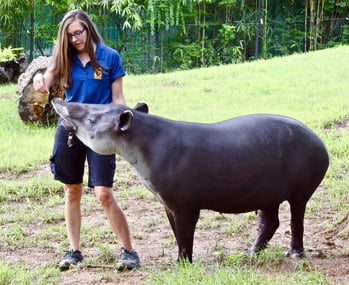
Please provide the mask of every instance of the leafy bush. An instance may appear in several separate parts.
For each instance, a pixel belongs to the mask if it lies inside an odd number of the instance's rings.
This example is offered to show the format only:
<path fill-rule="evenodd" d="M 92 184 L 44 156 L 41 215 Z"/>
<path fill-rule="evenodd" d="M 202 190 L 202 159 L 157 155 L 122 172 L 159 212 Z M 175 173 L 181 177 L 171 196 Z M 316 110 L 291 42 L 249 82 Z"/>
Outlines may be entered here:
<path fill-rule="evenodd" d="M 343 29 L 342 42 L 344 44 L 349 44 L 349 24 L 345 24 L 347 25 L 344 25 Z"/>
<path fill-rule="evenodd" d="M 176 48 L 173 54 L 174 58 L 174 59 L 179 65 L 180 69 L 187 69 L 194 68 L 200 66 L 201 51 L 201 47 L 199 43 L 195 42 L 191 43 L 188 40 L 186 44 L 177 43 L 175 44 Z"/>
<path fill-rule="evenodd" d="M 21 48 L 13 48 L 10 46 L 6 48 L 1 48 L 1 45 L 0 48 L 0 62 L 4 62 L 9 60 L 12 59 L 16 58 L 18 54 L 18 52 L 24 50 Z"/>

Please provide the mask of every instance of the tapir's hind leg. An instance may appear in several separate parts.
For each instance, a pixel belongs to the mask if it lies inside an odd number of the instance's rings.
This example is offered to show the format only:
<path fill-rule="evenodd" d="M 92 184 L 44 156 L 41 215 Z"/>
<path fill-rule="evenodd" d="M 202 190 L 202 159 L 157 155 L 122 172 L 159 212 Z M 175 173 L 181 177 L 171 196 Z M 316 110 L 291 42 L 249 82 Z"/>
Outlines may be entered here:
<path fill-rule="evenodd" d="M 260 210 L 259 215 L 259 222 L 258 235 L 252 246 L 249 251 L 250 254 L 256 253 L 261 250 L 265 249 L 269 241 L 272 237 L 279 226 L 279 217 L 278 219 L 279 204 L 265 209 Z"/>
<path fill-rule="evenodd" d="M 303 201 L 299 203 L 290 201 L 291 213 L 291 233 L 292 231 L 291 245 L 289 249 L 287 254 L 293 258 L 301 257 L 305 257 L 305 254 L 303 245 L 304 223 L 304 219 L 306 204 L 307 203 Z"/>
<path fill-rule="evenodd" d="M 192 261 L 193 243 L 195 227 L 199 217 L 200 210 L 183 211 L 173 211 L 165 207 L 166 213 L 174 233 L 175 237 L 177 241 L 178 249 L 178 261 L 182 259 L 188 259 L 191 263 Z"/>

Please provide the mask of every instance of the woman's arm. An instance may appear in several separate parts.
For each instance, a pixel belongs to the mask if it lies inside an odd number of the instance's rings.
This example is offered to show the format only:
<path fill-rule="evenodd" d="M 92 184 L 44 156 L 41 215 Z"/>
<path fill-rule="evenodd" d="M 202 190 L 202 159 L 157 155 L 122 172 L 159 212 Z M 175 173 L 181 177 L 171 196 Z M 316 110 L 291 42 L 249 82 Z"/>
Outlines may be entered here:
<path fill-rule="evenodd" d="M 33 85 L 35 90 L 42 93 L 46 93 L 50 90 L 49 89 L 54 82 L 55 78 L 54 74 L 52 70 L 48 68 L 44 74 L 40 73 L 38 73 L 34 76 L 33 81 Z"/>
<path fill-rule="evenodd" d="M 126 105 L 126 101 L 123 92 L 123 77 L 117 77 L 119 78 L 115 79 L 111 86 L 112 94 L 112 102 L 115 103 L 119 104 Z"/>

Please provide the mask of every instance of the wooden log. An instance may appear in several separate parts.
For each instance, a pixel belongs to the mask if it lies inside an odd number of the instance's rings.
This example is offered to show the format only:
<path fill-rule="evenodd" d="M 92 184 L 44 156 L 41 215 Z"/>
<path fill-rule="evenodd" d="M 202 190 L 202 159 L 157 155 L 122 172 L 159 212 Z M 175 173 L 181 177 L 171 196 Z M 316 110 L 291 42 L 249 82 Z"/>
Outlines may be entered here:
<path fill-rule="evenodd" d="M 55 112 L 50 103 L 53 97 L 57 97 L 64 98 L 64 90 L 58 82 L 52 85 L 48 94 L 45 94 L 35 91 L 33 85 L 33 78 L 38 72 L 44 73 L 50 63 L 51 57 L 40 56 L 40 57 L 34 59 L 28 66 L 25 72 L 21 74 L 18 80 L 17 93 L 19 97 L 18 106 L 18 112 L 22 121 L 26 122 L 35 123 L 41 125 L 49 125 L 54 124 L 58 121 L 58 116 Z"/>

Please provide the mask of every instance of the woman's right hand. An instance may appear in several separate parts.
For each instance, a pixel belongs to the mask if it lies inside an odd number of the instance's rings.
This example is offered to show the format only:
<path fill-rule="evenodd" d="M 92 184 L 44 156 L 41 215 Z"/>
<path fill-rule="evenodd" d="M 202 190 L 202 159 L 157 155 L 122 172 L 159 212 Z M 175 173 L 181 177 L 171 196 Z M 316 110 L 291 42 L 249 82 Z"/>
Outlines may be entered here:
<path fill-rule="evenodd" d="M 34 90 L 43 93 L 48 93 L 48 91 L 49 91 L 47 87 L 45 78 L 42 73 L 38 73 L 34 76 L 33 80 L 33 84 Z"/>

